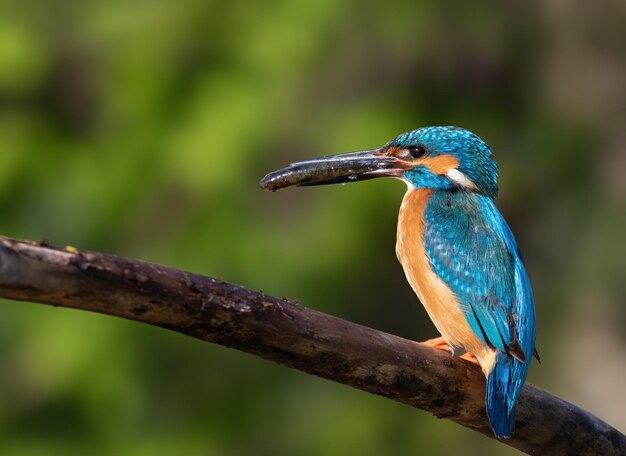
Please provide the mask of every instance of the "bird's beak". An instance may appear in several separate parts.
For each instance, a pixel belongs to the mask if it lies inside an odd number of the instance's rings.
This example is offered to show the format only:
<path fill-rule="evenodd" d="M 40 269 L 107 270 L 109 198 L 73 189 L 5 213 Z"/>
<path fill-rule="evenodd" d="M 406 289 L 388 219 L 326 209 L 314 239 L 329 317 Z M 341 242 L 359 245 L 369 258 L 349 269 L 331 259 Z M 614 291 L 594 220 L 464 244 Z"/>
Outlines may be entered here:
<path fill-rule="evenodd" d="M 393 177 L 399 177 L 404 170 L 412 168 L 410 164 L 387 152 L 383 148 L 322 157 L 292 164 L 285 168 L 267 174 L 260 182 L 260 186 L 266 190 L 273 191 L 292 186 L 306 186 L 332 184 L 358 181 L 388 176 Z"/>

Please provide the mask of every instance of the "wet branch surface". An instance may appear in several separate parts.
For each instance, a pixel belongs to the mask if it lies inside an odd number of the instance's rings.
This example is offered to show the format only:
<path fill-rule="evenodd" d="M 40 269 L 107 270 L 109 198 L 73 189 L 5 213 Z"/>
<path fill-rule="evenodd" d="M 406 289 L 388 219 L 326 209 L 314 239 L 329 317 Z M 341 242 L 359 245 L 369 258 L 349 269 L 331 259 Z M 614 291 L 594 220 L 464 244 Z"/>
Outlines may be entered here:
<path fill-rule="evenodd" d="M 120 317 L 172 330 L 189 336 L 240 350 L 318 376 L 394 400 L 430 412 L 438 417 L 448 419 L 493 438 L 484 409 L 485 381 L 479 367 L 435 349 L 303 307 L 297 304 L 211 278 L 156 265 L 95 252 L 58 248 L 0 237 L 0 297 L 91 311 Z M 499 441 L 529 454 L 626 455 L 626 436 L 586 411 L 530 385 L 526 384 L 516 406 L 517 428 L 511 438 Z"/>

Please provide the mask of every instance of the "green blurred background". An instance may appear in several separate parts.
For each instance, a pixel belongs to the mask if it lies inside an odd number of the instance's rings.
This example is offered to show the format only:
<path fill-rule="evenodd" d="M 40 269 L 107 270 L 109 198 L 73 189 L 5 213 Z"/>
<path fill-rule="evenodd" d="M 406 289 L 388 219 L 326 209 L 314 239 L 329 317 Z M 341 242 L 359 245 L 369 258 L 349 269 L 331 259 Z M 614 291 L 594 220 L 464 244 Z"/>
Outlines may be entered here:
<path fill-rule="evenodd" d="M 518 237 L 533 284 L 538 314 L 538 346 L 544 365 L 533 364 L 528 380 L 589 410 L 624 431 L 626 252 L 626 4 L 622 1 L 473 2 L 407 1 L 390 2 L 161 0 L 58 2 L 4 0 L 0 17 L 0 234 L 114 253 L 222 278 L 417 341 L 437 334 L 406 282 L 394 254 L 396 216 L 405 185 L 391 180 L 271 193 L 261 192 L 256 183 L 267 171 L 302 158 L 380 146 L 400 132 L 427 125 L 453 124 L 471 129 L 491 144 L 501 169 L 499 206 Z M 511 449 L 429 414 L 236 352 L 124 320 L 38 305 L 3 301 L 0 322 L 0 453 L 5 454 L 260 455 L 515 454 Z"/>

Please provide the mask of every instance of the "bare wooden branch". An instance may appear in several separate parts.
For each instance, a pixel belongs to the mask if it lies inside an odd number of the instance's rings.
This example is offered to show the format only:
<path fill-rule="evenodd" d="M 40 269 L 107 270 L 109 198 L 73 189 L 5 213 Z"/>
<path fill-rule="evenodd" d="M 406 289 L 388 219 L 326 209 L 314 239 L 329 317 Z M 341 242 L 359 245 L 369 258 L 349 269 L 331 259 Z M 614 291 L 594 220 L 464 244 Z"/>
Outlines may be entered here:
<path fill-rule="evenodd" d="M 248 352 L 269 360 L 425 410 L 441 418 L 446 418 L 493 438 L 484 409 L 484 377 L 476 366 L 435 349 L 306 308 L 289 301 L 269 296 L 218 280 L 160 266 L 89 251 L 79 252 L 72 248 L 58 249 L 36 243 L 19 241 L 0 237 L 0 296 L 16 300 L 36 302 L 103 313 L 162 327 L 197 338 Z M 516 407 L 517 424 L 514 434 L 501 442 L 530 454 L 626 455 L 626 436 L 589 413 L 532 386 L 526 385 Z"/>

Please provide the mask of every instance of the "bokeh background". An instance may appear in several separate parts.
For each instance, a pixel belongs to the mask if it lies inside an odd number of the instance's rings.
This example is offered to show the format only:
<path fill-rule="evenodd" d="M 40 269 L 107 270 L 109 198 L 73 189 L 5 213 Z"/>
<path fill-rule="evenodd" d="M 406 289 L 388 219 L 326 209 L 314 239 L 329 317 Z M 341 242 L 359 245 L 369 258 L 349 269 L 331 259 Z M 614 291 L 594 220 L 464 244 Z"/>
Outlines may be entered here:
<path fill-rule="evenodd" d="M 376 328 L 422 341 L 436 332 L 406 282 L 394 254 L 396 217 L 405 184 L 387 179 L 343 186 L 297 189 L 273 194 L 262 192 L 256 184 L 264 173 L 297 159 L 380 146 L 400 132 L 427 125 L 460 125 L 475 131 L 491 145 L 501 169 L 499 206 L 517 235 L 533 283 L 538 315 L 538 346 L 544 364 L 533 364 L 528 381 L 590 410 L 623 431 L 626 427 L 625 377 L 626 281 L 626 5 L 623 1 L 463 2 L 415 1 L 376 2 L 315 0 L 301 1 L 140 0 L 73 2 L 4 0 L 0 17 L 0 234 L 110 252 L 222 278 Z M 236 352 L 124 320 L 32 304 L 2 301 L 0 313 L 0 453 L 14 455 L 121 454 L 144 455 L 255 455 L 516 454 L 511 449 L 429 414 Z"/>

